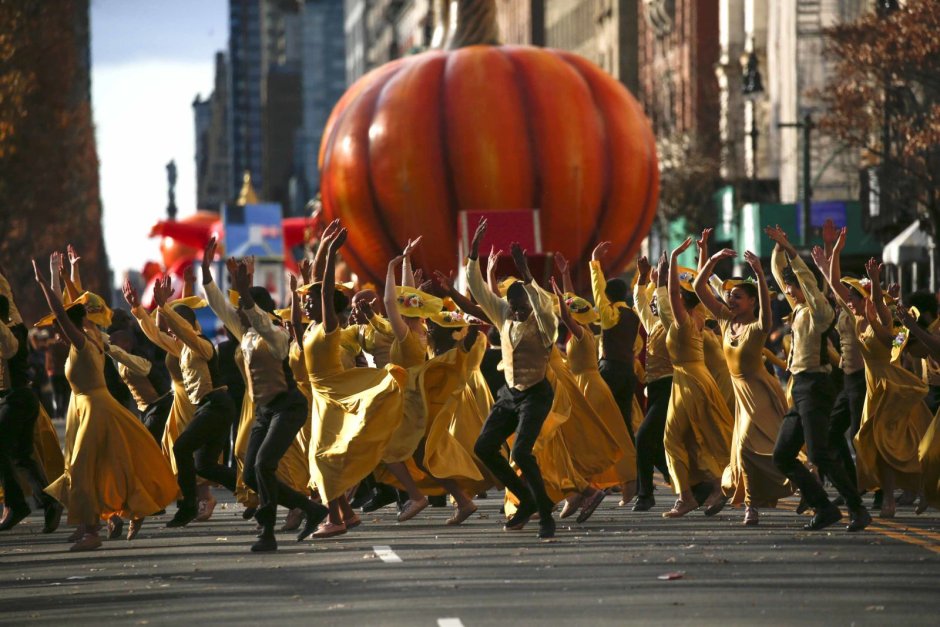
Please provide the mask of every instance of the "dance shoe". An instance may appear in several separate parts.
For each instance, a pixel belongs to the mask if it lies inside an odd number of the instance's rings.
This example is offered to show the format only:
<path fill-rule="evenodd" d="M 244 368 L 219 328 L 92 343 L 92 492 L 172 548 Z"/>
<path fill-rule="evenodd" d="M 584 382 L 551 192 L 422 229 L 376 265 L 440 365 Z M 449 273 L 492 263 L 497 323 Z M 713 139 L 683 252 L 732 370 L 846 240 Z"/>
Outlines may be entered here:
<path fill-rule="evenodd" d="M 831 503 L 827 503 L 825 507 L 817 509 L 815 514 L 812 518 L 810 522 L 803 526 L 804 530 L 814 531 L 823 529 L 841 520 L 842 514 L 838 507 Z"/>
<path fill-rule="evenodd" d="M 166 523 L 166 527 L 173 528 L 183 527 L 194 521 L 198 517 L 198 512 L 196 508 L 189 508 L 184 506 L 179 508 L 172 519 Z"/>
<path fill-rule="evenodd" d="M 413 518 L 422 511 L 429 505 L 429 501 L 427 497 L 424 497 L 420 500 L 416 501 L 410 500 L 406 502 L 402 512 L 400 512 L 397 518 L 399 522 L 404 522 Z"/>
<path fill-rule="evenodd" d="M 118 515 L 112 515 L 107 522 L 108 535 L 107 536 L 109 540 L 118 538 L 121 534 L 123 530 L 124 522 Z"/>
<path fill-rule="evenodd" d="M 590 498 L 585 501 L 581 511 L 577 517 L 576 522 L 581 523 L 587 521 L 599 505 L 604 500 L 606 493 L 602 490 L 597 490 Z"/>
<path fill-rule="evenodd" d="M 550 539 L 555 537 L 556 525 L 554 519 L 549 515 L 545 515 L 540 518 L 539 523 L 539 527 L 537 537 L 540 539 Z"/>
<path fill-rule="evenodd" d="M 856 532 L 864 530 L 872 521 L 871 515 L 864 506 L 860 506 L 858 509 L 850 511 L 850 523 L 846 526 L 846 531 L 851 532 Z"/>
<path fill-rule="evenodd" d="M 15 509 L 7 507 L 5 510 L 5 517 L 2 523 L 0 523 L 0 531 L 5 531 L 11 529 L 28 516 L 31 512 L 30 508 L 27 506 Z"/>
<path fill-rule="evenodd" d="M 452 526 L 461 524 L 463 522 L 478 510 L 478 508 L 473 502 L 469 506 L 462 508 L 459 507 L 455 508 L 454 513 L 445 523 Z"/>
<path fill-rule="evenodd" d="M 127 536 L 127 540 L 131 541 L 135 539 L 141 529 L 144 518 L 139 518 L 130 520 Z"/>
<path fill-rule="evenodd" d="M 372 498 L 362 505 L 361 510 L 364 513 L 370 513 L 398 501 L 397 492 L 392 488 L 388 486 L 381 486 L 376 489 Z"/>
<path fill-rule="evenodd" d="M 759 513 L 757 507 L 746 507 L 744 519 L 743 524 L 746 526 L 757 526 L 759 523 Z"/>
<path fill-rule="evenodd" d="M 537 508 L 534 504 L 520 503 L 514 515 L 507 520 L 503 528 L 508 531 L 515 531 L 523 529 L 525 525 L 536 512 Z"/>
<path fill-rule="evenodd" d="M 63 505 L 58 502 L 54 502 L 46 507 L 44 513 L 44 526 L 41 533 L 48 534 L 53 533 L 58 529 L 63 511 Z"/>
<path fill-rule="evenodd" d="M 655 505 L 655 501 L 654 497 L 650 496 L 638 496 L 631 511 L 643 512 L 644 511 L 648 511 Z"/>
<path fill-rule="evenodd" d="M 312 535 L 313 538 L 317 539 L 321 539 L 333 537 L 344 534 L 348 531 L 344 523 L 335 524 L 328 521 L 323 523 L 322 523 Z"/>
<path fill-rule="evenodd" d="M 102 544 L 100 537 L 96 534 L 86 533 L 74 544 L 68 549 L 72 552 L 80 552 L 93 550 L 99 548 Z"/>
<path fill-rule="evenodd" d="M 574 494 L 565 499 L 559 517 L 561 519 L 565 519 L 576 513 L 581 506 L 583 501 L 583 498 L 581 494 Z"/>
<path fill-rule="evenodd" d="M 293 508 L 288 513 L 284 523 L 280 529 L 280 531 L 288 532 L 297 530 L 301 525 L 303 518 L 303 510 L 299 508 Z"/>
<path fill-rule="evenodd" d="M 303 527 L 297 536 L 297 541 L 299 542 L 304 540 L 316 531 L 321 522 L 326 518 L 329 512 L 328 508 L 311 500 L 305 508 L 305 518 Z"/>
<path fill-rule="evenodd" d="M 685 501 L 680 498 L 675 503 L 672 509 L 662 514 L 663 518 L 678 518 L 683 516 L 699 507 L 698 502 L 694 500 L 690 501 Z"/>

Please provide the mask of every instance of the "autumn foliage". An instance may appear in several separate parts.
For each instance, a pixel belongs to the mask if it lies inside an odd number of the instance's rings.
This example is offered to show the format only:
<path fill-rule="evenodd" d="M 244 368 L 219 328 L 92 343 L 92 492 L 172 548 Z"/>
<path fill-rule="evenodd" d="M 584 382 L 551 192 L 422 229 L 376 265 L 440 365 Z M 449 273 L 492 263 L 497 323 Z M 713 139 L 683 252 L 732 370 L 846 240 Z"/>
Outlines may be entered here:
<path fill-rule="evenodd" d="M 73 243 L 82 255 L 82 271 L 85 287 L 109 297 L 107 263 L 101 230 L 101 207 L 99 197 L 98 164 L 90 99 L 88 0 L 58 0 L 52 3 L 29 0 L 0 0 L 0 181 L 0 260 L 8 273 L 20 308 L 29 323 L 45 311 L 41 296 L 32 279 L 30 256 L 45 258 L 51 250 Z"/>
<path fill-rule="evenodd" d="M 816 93 L 828 110 L 821 122 L 822 129 L 847 145 L 859 149 L 868 165 L 881 165 L 883 186 L 892 196 L 882 199 L 920 217 L 922 223 L 936 238 L 940 233 L 940 79 L 940 3 L 935 0 L 910 0 L 891 12 L 871 12 L 856 21 L 826 29 L 827 54 L 836 64 L 826 89 Z"/>

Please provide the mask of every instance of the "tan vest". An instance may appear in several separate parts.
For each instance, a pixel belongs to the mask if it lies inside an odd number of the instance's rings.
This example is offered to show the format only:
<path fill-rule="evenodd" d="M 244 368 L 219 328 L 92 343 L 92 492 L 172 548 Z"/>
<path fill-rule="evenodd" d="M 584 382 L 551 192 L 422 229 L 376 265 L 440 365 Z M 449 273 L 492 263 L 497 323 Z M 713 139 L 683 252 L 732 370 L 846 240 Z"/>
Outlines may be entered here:
<path fill-rule="evenodd" d="M 537 384 L 545 378 L 552 346 L 545 346 L 543 337 L 539 330 L 536 318 L 533 313 L 527 320 L 521 323 L 508 319 L 501 330 L 501 348 L 504 372 L 508 387 L 520 390 L 524 390 Z"/>
<path fill-rule="evenodd" d="M 122 364 L 116 364 L 120 376 L 128 388 L 138 408 L 141 412 L 145 411 L 148 406 L 157 400 L 161 396 L 154 387 L 147 375 L 136 374 L 130 371 L 127 367 Z"/>
<path fill-rule="evenodd" d="M 252 330 L 244 334 L 241 343 L 241 347 L 248 374 L 246 383 L 251 399 L 255 404 L 264 405 L 288 389 L 283 362 L 272 354 L 268 345 L 258 333 Z"/>

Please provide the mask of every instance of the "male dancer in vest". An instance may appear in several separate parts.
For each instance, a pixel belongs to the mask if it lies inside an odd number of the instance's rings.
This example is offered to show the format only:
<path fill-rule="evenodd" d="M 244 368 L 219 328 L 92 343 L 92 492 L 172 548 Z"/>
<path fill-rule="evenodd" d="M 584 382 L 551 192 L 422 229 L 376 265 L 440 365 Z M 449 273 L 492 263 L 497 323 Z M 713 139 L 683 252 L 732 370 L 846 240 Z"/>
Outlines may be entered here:
<path fill-rule="evenodd" d="M 792 393 L 793 406 L 783 419 L 773 455 L 774 463 L 800 491 L 807 503 L 815 509 L 815 515 L 804 528 L 808 530 L 820 530 L 837 522 L 843 517 L 839 508 L 830 501 L 820 482 L 796 457 L 805 443 L 809 460 L 832 482 L 847 504 L 851 518 L 847 531 L 862 531 L 872 520 L 863 504 L 854 482 L 828 442 L 830 416 L 835 398 L 830 372 L 825 334 L 833 324 L 834 312 L 819 287 L 816 278 L 788 240 L 786 234 L 778 227 L 766 227 L 765 232 L 776 244 L 771 261 L 774 278 L 784 291 L 792 310 L 792 338 L 788 367 L 793 379 Z"/>
<path fill-rule="evenodd" d="M 218 386 L 218 361 L 214 346 L 199 330 L 193 310 L 183 305 L 166 306 L 171 295 L 170 278 L 166 278 L 154 284 L 154 299 L 159 308 L 158 312 L 180 345 L 180 365 L 187 396 L 196 409 L 192 420 L 173 445 L 182 499 L 175 516 L 167 523 L 167 527 L 183 527 L 198 517 L 196 482 L 197 474 L 234 492 L 236 488 L 236 469 L 219 464 L 219 459 L 236 413 L 234 405 L 223 386 Z"/>
<path fill-rule="evenodd" d="M 269 316 L 275 308 L 272 296 L 262 287 L 252 286 L 245 262 L 239 262 L 233 281 L 239 296 L 239 309 L 234 309 L 213 280 L 210 263 L 215 254 L 216 243 L 213 237 L 205 248 L 202 267 L 204 288 L 210 307 L 240 344 L 245 358 L 249 395 L 255 407 L 255 420 L 249 437 L 243 473 L 244 483 L 259 494 L 259 504 L 254 517 L 263 528 L 259 539 L 250 549 L 254 552 L 276 551 L 277 543 L 274 534 L 277 505 L 304 511 L 306 522 L 297 539 L 301 541 L 315 531 L 328 512 L 327 508 L 311 500 L 282 482 L 276 476 L 279 463 L 307 420 L 308 408 L 305 398 L 298 389 L 287 362 L 291 337 L 283 327 L 275 325 Z"/>
<path fill-rule="evenodd" d="M 42 533 L 52 533 L 58 526 L 63 508 L 57 501 L 43 491 L 48 483 L 43 469 L 33 455 L 33 440 L 34 430 L 39 411 L 39 402 L 31 388 L 27 374 L 28 368 L 28 332 L 15 308 L 6 281 L 2 279 L 5 294 L 0 294 L 0 483 L 4 489 L 5 504 L 4 517 L 0 524 L 0 532 L 11 529 L 29 515 L 30 510 L 16 476 L 16 466 L 24 470 L 34 496 L 42 505 L 45 511 L 45 524 Z"/>
<path fill-rule="evenodd" d="M 599 363 L 600 374 L 610 389 L 619 408 L 631 438 L 635 440 L 632 423 L 633 401 L 637 382 L 634 367 L 635 358 L 634 347 L 640 321 L 638 316 L 626 303 L 628 288 L 626 283 L 618 278 L 606 281 L 600 262 L 607 252 L 612 243 L 604 241 L 597 245 L 593 251 L 590 266 L 593 296 L 600 318 L 602 333 L 602 356 Z"/>
<path fill-rule="evenodd" d="M 557 329 L 550 296 L 536 285 L 527 264 L 525 253 L 517 243 L 512 243 L 512 256 L 522 280 L 511 285 L 504 300 L 495 295 L 486 284 L 479 266 L 479 247 L 488 223 L 482 218 L 472 240 L 467 270 L 467 278 L 471 293 L 487 316 L 499 330 L 506 383 L 500 390 L 474 447 L 474 452 L 498 480 L 520 500 L 516 513 L 504 524 L 507 530 L 520 530 L 534 513 L 540 513 L 538 538 L 553 538 L 555 533 L 555 523 L 552 517 L 553 502 L 546 492 L 541 473 L 532 449 L 552 405 L 554 392 L 546 377 L 547 366 Z M 499 451 L 513 431 L 516 436 L 510 455 L 522 473 L 522 479 L 517 475 Z"/>

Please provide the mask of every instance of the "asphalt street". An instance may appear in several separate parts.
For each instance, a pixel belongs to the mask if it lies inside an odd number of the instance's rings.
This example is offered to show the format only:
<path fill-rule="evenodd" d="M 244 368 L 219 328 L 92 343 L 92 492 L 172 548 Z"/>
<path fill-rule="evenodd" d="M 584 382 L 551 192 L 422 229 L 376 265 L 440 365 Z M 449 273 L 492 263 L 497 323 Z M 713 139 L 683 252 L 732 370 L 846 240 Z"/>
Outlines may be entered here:
<path fill-rule="evenodd" d="M 136 541 L 106 540 L 103 547 L 91 553 L 69 553 L 65 526 L 53 535 L 41 535 L 41 518 L 35 514 L 15 529 L 0 536 L 0 624 L 208 624 L 437 625 L 444 627 L 496 625 L 717 624 L 940 625 L 940 512 L 915 516 L 911 507 L 901 508 L 893 521 L 878 521 L 866 533 L 848 534 L 839 526 L 819 533 L 801 530 L 808 517 L 795 515 L 796 499 L 785 500 L 777 511 L 763 510 L 759 528 L 742 527 L 742 510 L 727 509 L 713 519 L 696 512 L 678 521 L 660 517 L 671 504 L 669 493 L 659 487 L 657 507 L 641 514 L 617 507 L 618 496 L 610 495 L 585 525 L 562 520 L 555 541 L 538 541 L 534 522 L 521 532 L 502 532 L 498 492 L 479 502 L 480 511 L 459 528 L 444 526 L 449 509 L 429 508 L 412 522 L 396 523 L 394 506 L 363 516 L 363 525 L 338 538 L 297 543 L 293 533 L 279 533 L 280 550 L 274 554 L 250 554 L 255 524 L 242 520 L 240 507 L 228 499 L 208 523 L 194 523 L 183 529 L 165 529 L 166 516 L 148 519 Z"/>

